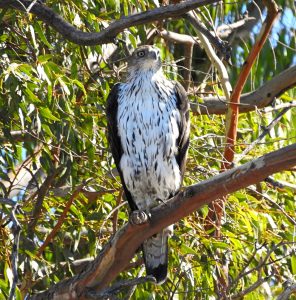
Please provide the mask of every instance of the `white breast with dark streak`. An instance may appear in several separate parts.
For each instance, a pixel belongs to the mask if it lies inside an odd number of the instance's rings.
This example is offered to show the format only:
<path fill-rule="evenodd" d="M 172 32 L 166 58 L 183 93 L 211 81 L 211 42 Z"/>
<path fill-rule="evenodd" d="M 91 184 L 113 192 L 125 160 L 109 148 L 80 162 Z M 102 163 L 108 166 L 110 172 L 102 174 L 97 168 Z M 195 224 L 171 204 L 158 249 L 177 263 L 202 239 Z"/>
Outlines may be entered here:
<path fill-rule="evenodd" d="M 181 180 L 180 170 L 175 157 L 178 149 L 176 143 L 179 133 L 178 124 L 180 121 L 180 115 L 176 105 L 177 100 L 174 94 L 174 88 L 173 83 L 164 78 L 163 74 L 155 74 L 152 78 L 148 76 L 138 77 L 122 85 L 119 95 L 118 116 L 118 128 L 123 150 L 123 154 L 120 162 L 120 166 L 127 187 L 140 210 L 146 210 L 166 200 L 176 192 L 180 188 Z"/>

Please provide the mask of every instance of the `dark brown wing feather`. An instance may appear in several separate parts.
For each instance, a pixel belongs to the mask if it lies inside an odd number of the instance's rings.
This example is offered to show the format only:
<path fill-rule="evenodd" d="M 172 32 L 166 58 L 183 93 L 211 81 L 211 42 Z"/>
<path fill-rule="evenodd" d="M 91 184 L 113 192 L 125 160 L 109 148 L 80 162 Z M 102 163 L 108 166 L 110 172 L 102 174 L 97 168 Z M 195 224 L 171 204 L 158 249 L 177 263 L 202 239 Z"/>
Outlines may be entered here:
<path fill-rule="evenodd" d="M 186 91 L 183 87 L 179 82 L 175 82 L 175 88 L 177 99 L 177 107 L 179 110 L 181 117 L 181 119 L 179 125 L 179 136 L 177 141 L 178 149 L 178 153 L 176 157 L 176 159 L 180 169 L 182 178 L 183 178 L 185 170 L 186 160 L 187 156 L 187 152 L 189 144 L 189 133 L 190 129 L 189 112 L 189 103 Z"/>
<path fill-rule="evenodd" d="M 121 83 L 117 83 L 112 89 L 108 97 L 106 105 L 107 127 L 108 130 L 107 137 L 111 150 L 116 166 L 120 176 L 125 193 L 127 199 L 132 210 L 136 210 L 138 209 L 130 193 L 125 184 L 122 172 L 120 168 L 120 162 L 123 151 L 121 141 L 118 132 L 117 116 L 118 108 L 118 96 L 120 88 Z"/>

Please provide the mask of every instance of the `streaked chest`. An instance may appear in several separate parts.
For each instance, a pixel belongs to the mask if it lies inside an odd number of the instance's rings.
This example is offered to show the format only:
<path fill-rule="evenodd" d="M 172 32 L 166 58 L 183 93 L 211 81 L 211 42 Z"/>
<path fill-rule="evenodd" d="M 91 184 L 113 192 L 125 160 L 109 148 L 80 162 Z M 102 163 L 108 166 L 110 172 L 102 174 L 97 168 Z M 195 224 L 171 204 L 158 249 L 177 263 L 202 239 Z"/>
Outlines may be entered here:
<path fill-rule="evenodd" d="M 125 84 L 120 92 L 117 118 L 119 134 L 121 141 L 124 153 L 134 159 L 135 167 L 144 166 L 149 169 L 156 159 L 166 159 L 175 154 L 177 150 L 176 145 L 176 141 L 179 135 L 179 130 L 178 125 L 180 121 L 180 115 L 177 106 L 177 100 L 174 94 L 173 85 L 170 81 L 151 82 L 149 81 L 139 80 L 133 83 Z"/>

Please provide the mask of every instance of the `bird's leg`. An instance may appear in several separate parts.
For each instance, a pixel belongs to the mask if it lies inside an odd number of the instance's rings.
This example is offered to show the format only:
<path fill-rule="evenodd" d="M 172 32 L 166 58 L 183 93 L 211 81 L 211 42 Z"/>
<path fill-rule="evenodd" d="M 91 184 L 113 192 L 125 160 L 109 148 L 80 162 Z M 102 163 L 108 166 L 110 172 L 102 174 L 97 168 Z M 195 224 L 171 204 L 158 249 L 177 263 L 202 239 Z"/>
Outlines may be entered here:
<path fill-rule="evenodd" d="M 129 220 L 132 225 L 141 225 L 148 222 L 148 220 L 150 216 L 150 214 L 142 210 L 135 210 L 130 213 Z"/>

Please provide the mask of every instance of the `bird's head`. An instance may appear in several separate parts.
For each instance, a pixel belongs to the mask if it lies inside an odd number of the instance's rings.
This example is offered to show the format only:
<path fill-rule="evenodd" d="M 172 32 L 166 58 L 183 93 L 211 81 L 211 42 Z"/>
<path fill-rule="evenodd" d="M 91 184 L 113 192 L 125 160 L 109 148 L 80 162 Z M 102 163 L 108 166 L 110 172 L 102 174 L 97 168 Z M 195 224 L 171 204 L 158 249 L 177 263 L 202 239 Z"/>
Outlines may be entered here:
<path fill-rule="evenodd" d="M 145 46 L 138 47 L 132 54 L 128 59 L 128 72 L 132 71 L 133 72 L 137 70 L 146 71 L 150 71 L 153 73 L 157 72 L 161 67 L 161 65 L 160 50 L 156 47 L 148 45 L 143 45 Z"/>

